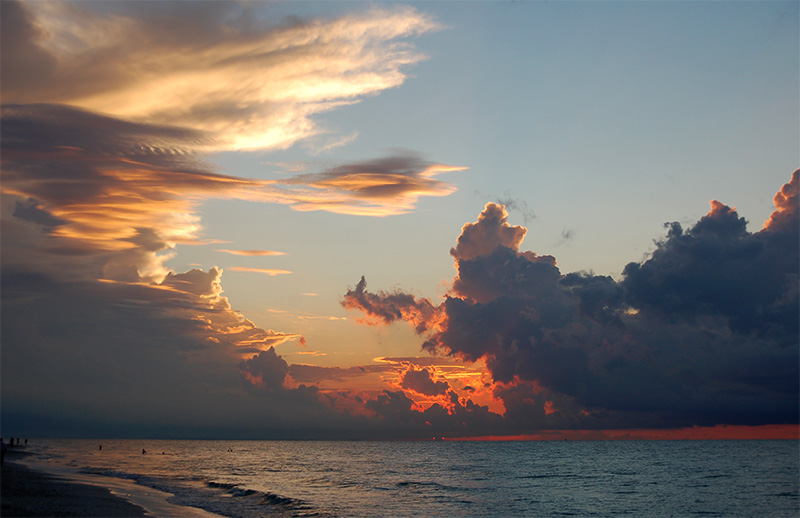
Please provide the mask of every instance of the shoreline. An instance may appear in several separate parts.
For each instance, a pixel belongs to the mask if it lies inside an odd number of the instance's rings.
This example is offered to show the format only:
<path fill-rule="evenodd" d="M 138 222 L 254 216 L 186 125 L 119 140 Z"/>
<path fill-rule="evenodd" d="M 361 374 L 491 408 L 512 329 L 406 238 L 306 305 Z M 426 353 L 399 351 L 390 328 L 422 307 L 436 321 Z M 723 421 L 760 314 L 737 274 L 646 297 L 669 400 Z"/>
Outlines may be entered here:
<path fill-rule="evenodd" d="M 178 518 L 224 518 L 198 508 L 172 504 L 167 501 L 171 494 L 140 485 L 133 481 L 97 475 L 87 475 L 65 471 L 58 471 L 24 461 L 32 453 L 9 450 L 2 467 L 0 481 L 0 515 L 4 518 L 27 517 L 39 517 L 134 518 L 168 516 Z"/>
<path fill-rule="evenodd" d="M 56 517 L 60 516 L 101 517 L 125 517 L 136 518 L 149 516 L 145 509 L 119 496 L 115 496 L 110 489 L 78 483 L 39 471 L 17 462 L 6 460 L 2 468 L 2 478 L 0 482 L 0 514 L 4 517 Z"/>

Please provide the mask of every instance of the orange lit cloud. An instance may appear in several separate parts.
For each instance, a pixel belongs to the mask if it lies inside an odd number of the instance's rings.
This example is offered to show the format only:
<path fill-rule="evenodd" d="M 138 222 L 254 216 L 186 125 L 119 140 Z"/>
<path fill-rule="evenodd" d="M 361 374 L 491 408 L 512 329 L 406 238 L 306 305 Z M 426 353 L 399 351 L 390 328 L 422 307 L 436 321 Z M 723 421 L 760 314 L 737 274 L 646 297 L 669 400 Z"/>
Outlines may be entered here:
<path fill-rule="evenodd" d="M 453 257 L 466 260 L 473 259 L 493 250 L 498 246 L 502 246 L 517 250 L 521 244 L 527 232 L 523 226 L 512 226 L 507 221 L 508 213 L 503 206 L 493 203 L 487 203 L 484 210 L 479 216 L 477 222 L 464 224 L 456 245 L 450 252 Z"/>
<path fill-rule="evenodd" d="M 780 190 L 776 193 L 773 199 L 775 210 L 771 215 L 769 219 L 765 221 L 763 229 L 768 230 L 773 230 L 788 227 L 800 217 L 800 169 L 793 172 L 790 182 L 783 185 Z"/>

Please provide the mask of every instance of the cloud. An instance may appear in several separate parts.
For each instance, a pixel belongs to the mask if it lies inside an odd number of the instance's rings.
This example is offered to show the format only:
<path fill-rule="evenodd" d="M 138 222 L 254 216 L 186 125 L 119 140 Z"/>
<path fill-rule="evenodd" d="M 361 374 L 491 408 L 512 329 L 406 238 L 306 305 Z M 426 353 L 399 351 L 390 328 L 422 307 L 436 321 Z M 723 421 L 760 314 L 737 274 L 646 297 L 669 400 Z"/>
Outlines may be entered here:
<path fill-rule="evenodd" d="M 456 246 L 449 252 L 456 260 L 457 275 L 453 283 L 454 293 L 468 299 L 480 302 L 487 302 L 503 294 L 539 292 L 549 291 L 560 276 L 553 256 L 540 256 L 532 252 L 521 252 L 517 251 L 527 231 L 524 227 L 510 225 L 507 221 L 508 214 L 502 206 L 492 203 L 488 203 L 476 222 L 464 224 Z"/>
<path fill-rule="evenodd" d="M 798 248 L 797 189 L 797 171 L 775 198 L 776 211 L 762 230 L 751 233 L 734 209 L 713 200 L 709 213 L 685 232 L 678 223 L 667 224 L 668 231 L 647 261 L 627 264 L 621 281 L 584 272 L 561 274 L 553 257 L 518 250 L 526 229 L 509 225 L 504 207 L 489 203 L 476 222 L 465 224 L 452 252 L 458 272 L 451 291 L 440 306 L 431 305 L 428 315 L 435 315 L 435 325 L 420 321 L 420 313 L 408 310 L 421 302 L 402 292 L 369 294 L 363 281 L 345 297 L 346 307 L 360 309 L 371 319 L 385 323 L 405 319 L 426 338 L 422 348 L 468 361 L 485 360 L 494 382 L 494 395 L 505 404 L 505 429 L 663 427 L 726 424 L 752 425 L 798 422 Z M 387 396 L 381 403 L 397 409 L 403 399 Z"/>
<path fill-rule="evenodd" d="M 755 332 L 765 335 L 775 331 L 792 336 L 798 330 L 797 291 L 798 226 L 797 209 L 798 173 L 794 172 L 791 181 L 783 186 L 775 198 L 775 210 L 761 232 L 749 233 L 746 229 L 746 221 L 733 209 L 717 201 L 711 201 L 711 211 L 686 232 L 678 223 L 670 223 L 667 238 L 660 243 L 650 259 L 641 264 L 632 263 L 625 267 L 623 284 L 629 295 L 631 303 L 638 307 L 670 315 L 680 315 L 687 318 L 693 315 L 722 316 L 733 330 L 741 332 Z"/>
<path fill-rule="evenodd" d="M 448 383 L 444 381 L 433 381 L 432 374 L 428 369 L 420 369 L 411 367 L 402 373 L 400 380 L 401 387 L 424 395 L 431 396 L 446 395 L 450 387 Z"/>
<path fill-rule="evenodd" d="M 446 395 L 447 405 L 436 403 L 423 410 L 405 393 L 401 391 L 384 390 L 381 394 L 365 402 L 365 407 L 373 412 L 379 423 L 394 430 L 398 437 L 435 437 L 472 435 L 486 433 L 494 433 L 502 428 L 502 417 L 467 399 L 461 399 L 452 391 Z"/>
<path fill-rule="evenodd" d="M 238 366 L 245 350 L 260 352 L 275 344 L 298 337 L 262 330 L 230 309 L 226 299 L 218 292 L 219 271 L 179 273 L 161 285 L 115 282 L 64 281 L 45 274 L 4 268 L 2 273 L 4 322 L 0 329 L 3 346 L 3 418 L 20 424 L 40 420 L 55 420 L 51 433 L 125 434 L 140 435 L 155 426 L 201 434 L 210 427 L 234 429 L 246 424 L 245 416 L 233 410 L 249 403 Z M 262 420 L 261 416 L 249 416 L 253 420 Z"/>
<path fill-rule="evenodd" d="M 508 214 L 503 206 L 493 203 L 487 203 L 484 210 L 480 215 L 477 222 L 465 224 L 457 241 L 457 246 L 451 249 L 450 254 L 458 260 L 467 260 L 475 258 L 493 250 L 501 245 L 507 248 L 517 250 L 528 231 L 524 227 L 511 225 L 507 222 Z"/>
<path fill-rule="evenodd" d="M 3 106 L 2 165 L 3 194 L 16 197 L 28 210 L 18 211 L 5 221 L 12 226 L 22 220 L 43 223 L 49 238 L 25 254 L 47 256 L 81 255 L 88 276 L 97 276 L 96 269 L 101 269 L 101 277 L 116 280 L 160 281 L 168 271 L 162 264 L 171 256 L 167 253 L 177 242 L 196 239 L 200 220 L 194 213 L 200 199 L 211 196 L 227 196 L 261 186 L 259 182 L 214 173 L 187 149 L 198 136 L 196 132 L 126 122 L 63 106 L 49 105 Z M 30 257 L 8 257 L 13 262 L 29 263 Z M 35 218 L 30 207 L 36 207 Z"/>
<path fill-rule="evenodd" d="M 323 133 L 312 117 L 404 83 L 405 69 L 425 58 L 403 39 L 439 29 L 437 22 L 409 7 L 377 8 L 336 18 L 309 20 L 292 19 L 278 25 L 263 23 L 247 6 L 234 3 L 203 3 L 190 10 L 175 5 L 151 6 L 146 10 L 123 2 L 109 10 L 93 10 L 91 4 L 64 2 L 3 3 L 2 104 L 52 102 L 146 123 L 178 125 L 213 137 L 200 143 L 206 149 L 285 149 L 300 140 Z"/>
<path fill-rule="evenodd" d="M 792 176 L 791 181 L 783 186 L 776 194 L 773 199 L 774 205 L 776 209 L 764 224 L 764 230 L 779 231 L 783 229 L 791 231 L 796 224 L 798 217 L 798 191 L 800 191 L 800 176 L 796 170 Z"/>
<path fill-rule="evenodd" d="M 289 371 L 288 364 L 280 357 L 275 352 L 274 347 L 270 347 L 269 349 L 260 353 L 241 363 L 241 370 L 246 377 L 255 385 L 266 390 L 278 390 L 282 388 Z"/>
<path fill-rule="evenodd" d="M 433 163 L 424 160 L 414 153 L 397 151 L 392 155 L 384 158 L 336 166 L 320 173 L 304 174 L 279 182 L 284 185 L 301 186 L 311 190 L 293 192 L 293 209 L 301 211 L 322 210 L 343 214 L 384 216 L 402 214 L 411 211 L 420 196 L 447 196 L 456 190 L 454 186 L 432 178 L 444 172 L 459 171 L 467 168 Z"/>
<path fill-rule="evenodd" d="M 372 294 L 366 291 L 366 281 L 363 276 L 354 290 L 348 290 L 341 302 L 342 306 L 348 309 L 358 309 L 368 316 L 361 321 L 368 324 L 389 324 L 397 320 L 403 320 L 411 322 L 420 334 L 438 325 L 440 312 L 429 299 L 417 299 L 412 295 L 406 294 L 401 292 Z"/>

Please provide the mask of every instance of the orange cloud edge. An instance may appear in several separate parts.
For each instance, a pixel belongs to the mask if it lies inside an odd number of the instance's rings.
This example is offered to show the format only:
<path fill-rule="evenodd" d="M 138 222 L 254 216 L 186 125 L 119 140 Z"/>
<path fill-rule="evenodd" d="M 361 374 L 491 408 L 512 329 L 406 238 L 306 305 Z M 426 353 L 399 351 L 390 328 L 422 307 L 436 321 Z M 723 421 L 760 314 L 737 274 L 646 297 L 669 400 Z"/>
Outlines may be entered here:
<path fill-rule="evenodd" d="M 752 426 L 734 425 L 697 426 L 675 429 L 629 429 L 607 430 L 546 430 L 535 434 L 531 434 L 461 437 L 438 437 L 432 438 L 450 441 L 540 441 L 573 440 L 596 441 L 633 440 L 800 440 L 800 425 L 794 424 Z"/>

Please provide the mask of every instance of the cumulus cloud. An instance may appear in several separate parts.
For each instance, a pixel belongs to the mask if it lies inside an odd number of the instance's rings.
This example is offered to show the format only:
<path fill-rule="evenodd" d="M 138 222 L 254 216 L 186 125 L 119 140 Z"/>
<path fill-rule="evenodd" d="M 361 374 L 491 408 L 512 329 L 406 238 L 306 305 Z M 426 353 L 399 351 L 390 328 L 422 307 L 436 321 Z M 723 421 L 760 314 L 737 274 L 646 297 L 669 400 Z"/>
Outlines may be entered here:
<path fill-rule="evenodd" d="M 437 319 L 434 327 L 419 322 L 418 313 L 407 320 L 426 338 L 422 348 L 471 361 L 483 359 L 492 375 L 494 395 L 504 401 L 506 429 L 650 427 L 727 424 L 797 423 L 798 419 L 798 264 L 797 171 L 775 198 L 776 211 L 762 230 L 751 233 L 735 209 L 713 200 L 710 212 L 685 232 L 678 223 L 667 224 L 668 231 L 647 261 L 626 265 L 621 281 L 584 272 L 561 274 L 553 258 L 519 250 L 526 229 L 510 225 L 503 207 L 489 203 L 476 222 L 465 225 L 452 252 L 458 272 L 445 302 L 430 309 Z M 386 324 L 403 318 L 403 311 L 388 311 L 398 301 L 412 308 L 419 302 L 404 293 L 368 293 L 363 282 L 347 295 L 361 303 L 344 303 Z M 386 408 L 399 408 L 402 398 L 387 396 L 382 402 Z"/>
<path fill-rule="evenodd" d="M 91 4 L 68 2 L 3 3 L 3 66 L 2 103 L 51 102 L 70 105 L 139 122 L 176 125 L 195 130 L 214 137 L 199 144 L 208 149 L 281 149 L 322 132 L 313 116 L 402 84 L 406 77 L 405 69 L 425 57 L 402 39 L 438 29 L 437 22 L 411 8 L 374 9 L 337 18 L 309 20 L 292 19 L 278 25 L 260 22 L 245 4 L 203 2 L 190 10 L 172 5 L 141 7 L 119 2 L 110 12 L 94 10 Z"/>
<path fill-rule="evenodd" d="M 800 179 L 797 171 L 795 171 L 790 182 L 784 185 L 776 194 L 773 199 L 775 210 L 764 224 L 764 229 L 776 231 L 783 229 L 791 231 L 796 224 L 798 217 L 798 193 L 800 190 Z"/>
<path fill-rule="evenodd" d="M 761 232 L 749 233 L 746 228 L 747 223 L 734 209 L 716 201 L 711 201 L 711 211 L 686 232 L 678 223 L 670 223 L 667 238 L 660 243 L 650 259 L 641 264 L 632 263 L 625 267 L 623 284 L 634 306 L 665 314 L 685 316 L 703 315 L 724 317 L 733 330 L 745 333 L 754 332 L 769 334 L 773 331 L 791 336 L 798 331 L 797 283 L 798 245 L 798 224 L 797 209 L 798 173 L 794 172 L 791 182 L 784 185 L 775 197 L 775 210 Z"/>
<path fill-rule="evenodd" d="M 455 259 L 458 273 L 453 283 L 454 293 L 471 300 L 487 303 L 502 294 L 540 292 L 542 297 L 559 275 L 555 259 L 551 256 L 540 256 L 532 252 L 518 252 L 527 231 L 524 227 L 511 225 L 507 222 L 508 214 L 503 206 L 492 203 L 488 203 L 480 215 L 477 222 L 465 224 L 454 248 L 450 252 Z"/>
<path fill-rule="evenodd" d="M 478 221 L 473 223 L 467 223 L 462 227 L 462 231 L 458 238 L 456 247 L 451 248 L 450 254 L 458 260 L 467 260 L 475 258 L 493 250 L 501 245 L 510 249 L 517 250 L 528 231 L 523 227 L 510 225 L 507 220 L 508 214 L 503 206 L 493 203 L 487 203 L 485 208 L 478 217 Z"/>
<path fill-rule="evenodd" d="M 269 349 L 251 357 L 241 363 L 241 370 L 246 377 L 256 386 L 269 390 L 278 390 L 283 388 L 283 384 L 289 371 L 288 363 L 275 353 L 274 347 L 270 347 Z"/>

